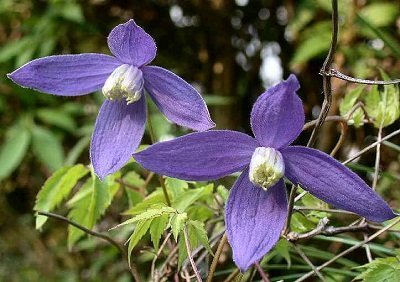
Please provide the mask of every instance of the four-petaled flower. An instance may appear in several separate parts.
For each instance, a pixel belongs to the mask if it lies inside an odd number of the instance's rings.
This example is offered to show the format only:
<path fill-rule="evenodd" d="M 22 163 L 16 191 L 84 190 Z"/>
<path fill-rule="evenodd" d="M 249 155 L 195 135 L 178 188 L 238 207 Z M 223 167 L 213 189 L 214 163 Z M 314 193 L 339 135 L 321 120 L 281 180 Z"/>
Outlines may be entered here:
<path fill-rule="evenodd" d="M 295 76 L 291 75 L 288 80 L 268 89 L 254 104 L 251 116 L 251 124 L 255 138 L 235 131 L 222 130 L 194 133 L 169 141 L 158 143 L 134 155 L 136 161 L 146 168 L 160 174 L 187 180 L 203 181 L 216 179 L 238 171 L 244 170 L 233 186 L 226 205 L 226 224 L 228 239 L 233 250 L 233 259 L 243 272 L 264 256 L 277 242 L 284 226 L 288 210 L 287 196 L 283 176 L 290 180 L 293 184 L 298 185 L 317 197 L 338 208 L 353 212 L 369 220 L 380 222 L 396 217 L 389 207 L 361 178 L 330 156 L 318 150 L 300 146 L 289 146 L 301 133 L 305 118 L 302 102 L 295 92 L 300 88 Z"/>
<path fill-rule="evenodd" d="M 145 129 L 146 115 L 146 102 L 143 94 L 145 89 L 163 114 L 172 121 L 182 126 L 199 131 L 203 131 L 214 127 L 204 100 L 194 88 L 172 72 L 157 66 L 147 66 L 156 56 L 156 46 L 153 38 L 130 19 L 127 23 L 116 26 L 108 36 L 108 45 L 113 56 L 103 54 L 89 53 L 74 55 L 63 55 L 44 57 L 30 62 L 8 75 L 14 82 L 24 87 L 31 88 L 46 93 L 63 96 L 75 96 L 84 95 L 101 89 L 106 98 L 99 112 L 91 142 L 90 154 L 95 173 L 101 178 L 120 169 L 129 159 L 139 145 Z"/>

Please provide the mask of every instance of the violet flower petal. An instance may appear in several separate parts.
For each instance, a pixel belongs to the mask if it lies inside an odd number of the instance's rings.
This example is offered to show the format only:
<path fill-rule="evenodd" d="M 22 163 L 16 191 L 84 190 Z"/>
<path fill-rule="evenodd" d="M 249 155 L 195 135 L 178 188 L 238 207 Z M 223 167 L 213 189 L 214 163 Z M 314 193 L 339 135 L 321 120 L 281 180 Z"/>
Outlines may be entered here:
<path fill-rule="evenodd" d="M 127 105 L 125 100 L 119 101 L 113 101 L 105 100 L 100 110 L 92 137 L 90 152 L 91 161 L 96 174 L 102 179 L 109 174 L 113 173 L 120 169 L 125 164 L 126 164 L 139 145 L 145 130 L 146 112 L 146 106 L 144 94 L 140 100 L 131 104 Z"/>
<path fill-rule="evenodd" d="M 211 119 L 206 105 L 200 94 L 189 84 L 180 77 L 169 71 L 160 67 L 152 66 L 147 66 L 142 68 L 143 75 L 145 80 L 145 88 L 156 104 L 161 112 L 170 120 L 179 125 L 190 128 L 197 131 L 204 131 L 216 126 Z"/>
<path fill-rule="evenodd" d="M 122 62 L 127 64 L 131 64 L 135 66 L 140 67 L 149 63 L 155 58 L 157 49 L 154 39 L 140 27 L 132 19 L 123 24 L 120 24 L 111 31 L 108 37 L 108 44 L 111 52 Z"/>
<path fill-rule="evenodd" d="M 285 147 L 294 141 L 301 132 L 303 127 L 305 118 L 304 111 L 301 99 L 297 96 L 296 92 L 300 87 L 296 76 L 292 74 L 288 79 L 270 88 L 258 98 L 253 107 L 251 115 L 251 124 L 254 135 L 261 145 L 266 147 L 281 148 Z"/>
<path fill-rule="evenodd" d="M 280 181 L 266 191 L 253 185 L 249 180 L 248 173 L 249 173 L 247 168 L 236 181 L 230 193 L 226 207 L 226 223 L 228 239 L 233 251 L 233 259 L 241 271 L 245 271 L 253 264 L 261 259 L 278 241 L 286 220 L 288 206 L 286 189 L 283 180 Z"/>
<path fill-rule="evenodd" d="M 108 55 L 93 53 L 85 53 L 87 54 L 69 55 L 62 55 L 43 57 L 29 62 L 7 76 L 21 86 L 27 88 L 31 88 L 41 92 L 63 96 L 75 96 L 87 94 L 101 89 L 105 81 L 115 68 L 122 64 L 115 58 Z"/>
<path fill-rule="evenodd" d="M 307 191 L 326 202 L 338 208 L 353 212 L 371 221 L 380 222 L 393 218 L 395 215 L 385 201 L 377 194 L 357 175 L 349 169 L 328 155 L 320 151 L 313 149 L 300 146 L 291 146 L 281 151 L 285 162 L 286 177 L 294 184 L 299 184 Z"/>
<path fill-rule="evenodd" d="M 134 158 L 145 168 L 158 174 L 165 175 L 186 180 L 210 180 L 219 178 L 240 170 L 247 166 L 250 162 L 253 151 L 258 145 L 255 139 L 245 134 L 233 131 L 223 130 L 214 130 L 216 131 L 201 132 L 189 134 L 170 141 L 157 143 L 138 153 L 134 154 Z"/>

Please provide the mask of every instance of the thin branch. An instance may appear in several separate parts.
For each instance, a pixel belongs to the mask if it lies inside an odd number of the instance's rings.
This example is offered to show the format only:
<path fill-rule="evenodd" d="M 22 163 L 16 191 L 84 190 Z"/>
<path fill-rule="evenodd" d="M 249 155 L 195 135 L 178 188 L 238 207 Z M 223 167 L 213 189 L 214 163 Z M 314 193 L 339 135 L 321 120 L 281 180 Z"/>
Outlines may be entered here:
<path fill-rule="evenodd" d="M 311 268 L 314 272 L 321 280 L 325 282 L 326 281 L 323 275 L 318 271 L 314 265 L 309 259 L 303 251 L 294 243 L 294 245 L 293 243 L 294 248 L 297 252 L 303 259 Z"/>
<path fill-rule="evenodd" d="M 293 209 L 295 201 L 295 197 L 297 192 L 297 187 L 296 185 L 292 185 L 291 191 L 289 196 L 288 205 L 288 209 L 285 226 L 282 232 L 282 234 L 286 235 L 290 230 L 290 227 Z"/>
<path fill-rule="evenodd" d="M 400 129 L 397 130 L 377 141 L 366 147 L 362 150 L 347 160 L 341 163 L 346 164 L 350 162 L 351 162 L 376 146 L 384 141 L 385 141 L 399 134 L 400 134 Z"/>
<path fill-rule="evenodd" d="M 37 211 L 37 214 L 40 215 L 45 216 L 63 221 L 79 229 L 88 234 L 99 238 L 104 240 L 108 242 L 117 248 L 121 253 L 126 260 L 128 257 L 126 250 L 116 241 L 110 237 L 106 235 L 89 229 L 63 216 L 56 214 L 48 212 L 42 211 Z M 137 282 L 141 281 L 140 275 L 137 270 L 135 266 L 131 263 L 128 267 L 129 270 L 132 275 Z"/>
<path fill-rule="evenodd" d="M 240 271 L 237 267 L 235 270 L 236 271 L 234 271 L 222 282 L 230 282 L 234 280 L 239 273 L 240 275 Z"/>
<path fill-rule="evenodd" d="M 321 73 L 323 77 L 323 87 L 324 99 L 321 111 L 317 121 L 317 123 L 312 133 L 307 146 L 312 147 L 315 142 L 320 129 L 325 120 L 327 116 L 332 103 L 331 76 L 325 75 L 331 68 L 333 62 L 337 44 L 338 38 L 339 25 L 338 16 L 338 0 L 332 0 L 332 34 L 330 48 L 327 56 L 322 67 Z"/>
<path fill-rule="evenodd" d="M 161 253 L 165 246 L 172 234 L 173 233 L 168 233 L 168 234 L 159 248 L 159 249 L 154 258 L 153 259 L 151 266 L 151 278 L 152 276 L 153 280 L 158 281 L 158 279 L 155 279 L 155 264 L 158 258 L 161 254 Z"/>
<path fill-rule="evenodd" d="M 315 269 L 320 270 L 324 268 L 342 257 L 355 250 L 361 247 L 367 243 L 371 241 L 400 222 L 400 218 L 399 216 L 396 220 L 386 226 L 369 237 L 361 242 L 346 250 L 337 255 L 331 259 L 320 266 L 319 266 Z M 298 279 L 294 282 L 299 282 L 304 281 L 308 278 L 314 275 L 314 271 L 311 271 L 309 272 Z"/>
<path fill-rule="evenodd" d="M 270 281 L 267 274 L 264 271 L 258 262 L 257 263 L 256 261 L 255 266 L 258 272 L 261 277 L 263 282 L 270 282 Z"/>
<path fill-rule="evenodd" d="M 298 206 L 294 206 L 294 210 L 305 211 L 318 211 L 332 213 L 347 214 L 358 215 L 354 213 L 349 211 L 336 209 L 323 208 L 313 207 Z"/>
<path fill-rule="evenodd" d="M 190 261 L 194 272 L 197 280 L 198 282 L 202 282 L 202 279 L 195 263 L 192 256 L 191 252 L 191 248 L 189 240 L 186 225 L 183 230 L 184 238 L 187 251 L 188 257 Z"/>
<path fill-rule="evenodd" d="M 330 156 L 334 157 L 334 156 L 339 150 L 343 144 L 345 140 L 346 134 L 347 136 L 348 127 L 347 122 L 340 122 L 341 128 L 341 133 L 338 141 L 335 146 L 333 150 L 331 151 Z"/>
<path fill-rule="evenodd" d="M 398 84 L 400 83 L 400 79 L 390 80 L 386 81 L 374 80 L 370 80 L 355 78 L 346 75 L 335 69 L 332 68 L 327 72 L 322 75 L 334 77 L 345 81 L 354 83 L 358 84 L 375 85 L 385 85 Z"/>
<path fill-rule="evenodd" d="M 206 282 L 211 282 L 213 279 L 214 274 L 219 260 L 219 258 L 227 241 L 227 236 L 226 232 L 225 232 L 221 239 L 216 251 L 212 262 L 210 268 L 208 276 Z"/>

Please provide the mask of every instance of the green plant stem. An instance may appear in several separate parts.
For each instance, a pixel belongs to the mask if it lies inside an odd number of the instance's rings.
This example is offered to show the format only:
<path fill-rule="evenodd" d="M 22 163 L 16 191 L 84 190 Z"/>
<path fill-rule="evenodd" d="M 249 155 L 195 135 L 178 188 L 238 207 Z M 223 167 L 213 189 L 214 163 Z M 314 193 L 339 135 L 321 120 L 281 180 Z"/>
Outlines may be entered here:
<path fill-rule="evenodd" d="M 225 232 L 220 241 L 214 256 L 213 260 L 211 264 L 210 269 L 206 282 L 211 282 L 213 279 L 214 274 L 219 260 L 219 258 L 227 241 L 227 233 Z"/>
<path fill-rule="evenodd" d="M 161 187 L 163 191 L 164 196 L 168 206 L 171 206 L 171 201 L 168 194 L 163 177 L 164 176 L 159 175 L 159 180 Z M 153 128 L 151 117 L 149 115 L 148 120 L 148 127 L 151 140 L 152 144 L 156 143 L 156 139 Z"/>

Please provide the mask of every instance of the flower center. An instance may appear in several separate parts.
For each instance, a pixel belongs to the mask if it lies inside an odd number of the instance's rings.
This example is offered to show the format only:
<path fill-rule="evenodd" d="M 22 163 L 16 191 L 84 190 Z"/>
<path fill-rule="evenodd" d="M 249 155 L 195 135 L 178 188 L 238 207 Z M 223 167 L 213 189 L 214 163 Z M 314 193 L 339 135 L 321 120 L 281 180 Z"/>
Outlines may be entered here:
<path fill-rule="evenodd" d="M 123 64 L 114 70 L 111 74 L 107 79 L 102 89 L 103 94 L 107 99 L 112 100 L 118 100 L 125 99 L 128 105 L 132 103 L 139 100 L 141 96 L 144 82 L 142 72 L 137 67 L 127 64 Z"/>
<path fill-rule="evenodd" d="M 285 168 L 283 158 L 281 154 L 278 150 L 272 148 L 266 147 L 257 147 L 254 152 L 251 159 L 249 173 L 249 178 L 251 182 L 255 185 L 260 187 L 265 190 L 277 183 L 284 175 Z"/>

